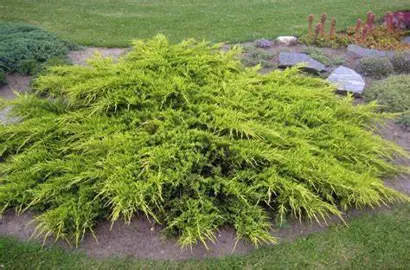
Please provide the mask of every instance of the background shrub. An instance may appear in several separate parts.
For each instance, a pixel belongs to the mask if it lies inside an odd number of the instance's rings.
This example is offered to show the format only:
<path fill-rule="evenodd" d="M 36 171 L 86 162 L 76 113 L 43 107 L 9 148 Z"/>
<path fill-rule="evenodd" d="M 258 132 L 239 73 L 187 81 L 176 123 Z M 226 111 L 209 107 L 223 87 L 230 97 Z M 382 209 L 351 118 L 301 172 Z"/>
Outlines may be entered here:
<path fill-rule="evenodd" d="M 65 57 L 69 50 L 75 49 L 77 47 L 71 43 L 62 40 L 54 35 L 34 26 L 24 24 L 6 23 L 0 23 L 0 67 L 2 67 L 5 72 L 16 72 L 27 75 L 34 73 L 40 69 L 40 64 L 45 62 L 52 57 Z"/>
<path fill-rule="evenodd" d="M 392 74 L 394 71 L 393 65 L 387 57 L 367 57 L 360 59 L 358 65 L 358 71 L 364 75 L 370 77 L 377 79 L 380 79 Z"/>
<path fill-rule="evenodd" d="M 18 67 L 16 71 L 21 74 L 24 75 L 31 75 L 37 73 L 41 68 L 39 63 L 34 59 L 26 59 L 20 61 Z"/>
<path fill-rule="evenodd" d="M 270 233 L 270 218 L 285 219 L 288 215 L 320 221 L 333 214 L 341 217 L 341 211 L 350 207 L 371 206 L 408 199 L 403 195 L 383 185 L 382 177 L 402 170 L 389 162 L 397 154 L 405 154 L 399 147 L 372 134 L 370 127 L 383 116 L 374 112 L 374 104 L 353 106 L 351 97 L 339 98 L 324 80 L 301 75 L 296 68 L 261 75 L 256 68 L 246 68 L 237 60 L 242 52 L 236 47 L 224 53 L 219 47 L 188 40 L 172 46 L 163 35 L 147 41 L 134 41 L 132 50 L 117 62 L 96 56 L 88 66 L 55 66 L 34 81 L 35 93 L 20 95 L 17 100 L 2 101 L 4 106 L 12 106 L 11 114 L 19 117 L 22 121 L 0 127 L 0 155 L 4 160 L 0 165 L 0 209 L 12 208 L 37 210 L 41 213 L 36 218 L 39 232 L 77 242 L 102 219 L 131 221 L 136 215 L 144 214 L 154 222 L 163 224 L 167 233 L 179 236 L 179 242 L 183 247 L 215 238 L 214 233 L 222 225 L 234 226 L 238 238 L 246 238 L 256 245 L 276 241 Z"/>
<path fill-rule="evenodd" d="M 399 74 L 410 74 L 410 59 L 408 59 L 402 54 L 395 54 L 393 58 L 390 60 L 394 69 L 395 72 Z"/>

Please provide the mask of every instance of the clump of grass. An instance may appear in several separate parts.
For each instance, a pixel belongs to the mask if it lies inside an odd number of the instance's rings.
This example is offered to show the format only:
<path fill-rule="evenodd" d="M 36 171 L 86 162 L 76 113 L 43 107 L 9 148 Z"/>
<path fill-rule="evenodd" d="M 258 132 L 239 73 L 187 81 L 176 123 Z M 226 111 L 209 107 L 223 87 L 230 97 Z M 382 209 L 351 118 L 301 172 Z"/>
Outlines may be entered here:
<path fill-rule="evenodd" d="M 242 59 L 242 62 L 247 66 L 253 66 L 260 65 L 265 68 L 267 68 L 274 67 L 274 63 L 271 61 L 273 60 L 275 56 L 271 53 L 263 49 L 256 47 L 247 47 L 243 50 L 245 50 L 245 54 Z"/>
<path fill-rule="evenodd" d="M 360 58 L 357 68 L 359 72 L 366 76 L 368 76 L 377 79 L 381 79 L 386 77 L 394 73 L 394 68 L 392 64 L 389 59 L 390 58 L 384 57 L 366 57 L 361 59 Z"/>
<path fill-rule="evenodd" d="M 55 57 L 65 58 L 68 51 L 77 48 L 74 44 L 62 40 L 54 35 L 39 28 L 31 25 L 16 23 L 0 23 L 0 67 L 6 72 L 17 72 L 26 75 L 31 75 L 41 70 L 41 65 L 49 59 Z"/>
<path fill-rule="evenodd" d="M 137 215 L 145 215 L 153 222 L 164 224 L 166 232 L 179 236 L 179 243 L 184 246 L 215 239 L 214 233 L 221 225 L 233 225 L 239 238 L 247 238 L 255 245 L 276 240 L 270 233 L 271 217 L 276 216 L 282 221 L 289 215 L 323 222 L 330 215 L 341 216 L 343 210 L 352 207 L 375 206 L 408 198 L 385 186 L 380 177 L 402 170 L 389 162 L 396 154 L 405 154 L 399 147 L 373 134 L 371 130 L 375 121 L 384 117 L 376 112 L 374 104 L 353 106 L 350 98 L 338 98 L 324 80 L 302 76 L 296 68 L 260 75 L 257 68 L 246 68 L 237 60 L 241 52 L 237 46 L 226 52 L 205 42 L 197 43 L 191 39 L 172 46 L 163 35 L 150 40 L 133 42 L 133 49 L 117 62 L 97 56 L 89 61 L 89 66 L 55 66 L 34 81 L 34 93 L 21 95 L 15 100 L 2 102 L 4 106 L 12 106 L 11 114 L 22 120 L 17 123 L 0 126 L 0 154 L 4 161 L 0 166 L 0 209 L 15 208 L 20 211 L 31 209 L 41 212 L 37 217 L 38 233 L 79 243 L 86 232 L 91 232 L 100 219 L 131 221 Z"/>
<path fill-rule="evenodd" d="M 310 47 L 305 48 L 304 52 L 308 54 L 309 56 L 327 66 L 333 67 L 334 66 L 338 66 L 342 64 L 343 64 L 344 60 L 343 57 L 337 56 L 335 57 L 326 55 L 321 49 L 308 46 Z"/>

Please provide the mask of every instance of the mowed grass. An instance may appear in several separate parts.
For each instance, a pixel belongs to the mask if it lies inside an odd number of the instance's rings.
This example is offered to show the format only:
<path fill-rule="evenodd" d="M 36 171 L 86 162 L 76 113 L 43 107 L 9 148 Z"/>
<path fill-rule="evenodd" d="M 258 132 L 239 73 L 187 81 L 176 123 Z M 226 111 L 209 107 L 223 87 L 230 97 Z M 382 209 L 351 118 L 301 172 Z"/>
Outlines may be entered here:
<path fill-rule="evenodd" d="M 291 1 L 279 0 L 142 0 L 64 0 L 57 1 L 40 0 L 1 0 L 0 5 L 0 21 L 22 21 L 41 26 L 65 39 L 84 45 L 115 47 L 123 47 L 128 45 L 130 40 L 134 38 L 149 38 L 161 32 L 175 42 L 188 38 L 206 39 L 211 41 L 224 42 L 235 42 L 251 40 L 264 37 L 273 38 L 279 35 L 300 35 L 306 30 L 306 17 L 311 13 L 317 14 L 317 19 L 321 12 L 327 12 L 329 18 L 336 17 L 338 29 L 342 29 L 349 25 L 354 24 L 357 18 L 366 16 L 367 11 L 372 10 L 379 18 L 386 12 L 406 9 L 410 9 L 410 2 L 406 0 L 376 0 L 368 1 L 346 0 L 295 0 Z"/>
<path fill-rule="evenodd" d="M 406 204 L 391 211 L 384 212 L 374 215 L 369 215 L 357 218 L 350 222 L 348 227 L 339 225 L 331 227 L 328 231 L 314 234 L 291 243 L 286 243 L 275 246 L 261 248 L 253 253 L 242 256 L 231 256 L 219 259 L 193 260 L 179 262 L 113 258 L 101 260 L 91 259 L 80 253 L 67 252 L 57 248 L 42 248 L 39 244 L 31 243 L 22 243 L 7 237 L 0 237 L 0 269 L 153 269 L 304 269 L 407 269 L 410 264 L 410 205 Z"/>

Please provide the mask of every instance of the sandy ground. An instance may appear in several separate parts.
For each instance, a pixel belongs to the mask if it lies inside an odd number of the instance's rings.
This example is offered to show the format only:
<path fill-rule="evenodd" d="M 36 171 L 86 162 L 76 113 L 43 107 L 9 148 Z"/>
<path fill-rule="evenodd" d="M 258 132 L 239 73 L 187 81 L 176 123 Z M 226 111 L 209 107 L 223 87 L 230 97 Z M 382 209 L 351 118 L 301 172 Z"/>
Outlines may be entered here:
<path fill-rule="evenodd" d="M 31 76 L 26 76 L 15 73 L 13 73 L 7 75 L 7 84 L 2 86 L 0 86 L 0 97 L 2 97 L 8 99 L 12 99 L 16 96 L 15 95 L 14 91 L 21 92 L 25 92 L 29 90 L 29 85 L 31 80 Z"/>
<path fill-rule="evenodd" d="M 122 55 L 125 54 L 128 49 L 122 48 L 96 48 L 88 47 L 83 50 L 73 51 L 69 52 L 68 56 L 71 61 L 75 64 L 84 65 L 86 64 L 86 60 L 91 57 L 96 53 L 100 54 L 104 57 L 110 57 L 114 59 L 116 59 Z"/>
<path fill-rule="evenodd" d="M 165 239 L 160 232 L 163 227 L 151 224 L 145 217 L 141 217 L 126 225 L 121 222 L 116 222 L 110 230 L 111 224 L 107 221 L 100 222 L 95 229 L 98 242 L 89 233 L 78 248 L 90 256 L 100 258 L 112 255 L 121 256 L 129 256 L 139 258 L 166 259 L 179 260 L 191 258 L 219 257 L 228 255 L 232 253 L 239 254 L 247 253 L 255 249 L 247 241 L 238 241 L 233 252 L 233 248 L 237 240 L 234 229 L 229 227 L 222 228 L 217 234 L 217 242 L 208 244 L 208 250 L 202 245 L 195 246 L 190 250 L 181 250 L 174 239 Z M 35 230 L 35 224 L 31 222 L 35 214 L 28 212 L 18 216 L 13 211 L 9 211 L 0 216 L 0 235 L 11 235 L 26 242 Z M 271 234 L 283 241 L 291 241 L 299 237 L 312 233 L 325 230 L 326 226 L 307 222 L 301 223 L 295 220 L 290 220 L 282 228 L 273 230 Z M 71 52 L 69 56 L 73 63 L 82 65 L 86 64 L 86 59 L 93 55 L 95 51 L 99 51 L 103 56 L 116 58 L 124 53 L 126 49 L 88 48 L 82 51 Z M 9 84 L 0 88 L 0 96 L 9 99 L 14 97 L 13 89 L 20 92 L 29 91 L 30 77 L 12 74 L 7 77 Z M 394 141 L 410 152 L 410 132 L 390 122 L 381 132 L 385 138 Z M 386 180 L 387 185 L 410 195 L 410 178 L 407 174 Z M 353 210 L 346 214 L 346 219 L 367 213 L 374 213 L 389 210 L 385 207 L 377 209 L 367 209 L 363 211 Z M 63 241 L 59 241 L 55 244 L 69 250 L 73 248 Z M 398 163 L 409 166 L 410 160 L 406 159 L 397 159 Z M 336 224 L 341 222 L 333 217 L 327 224 Z M 299 51 L 304 48 L 296 46 L 289 49 L 291 51 Z M 343 51 L 336 51 L 334 55 L 340 55 Z M 42 241 L 42 239 L 34 239 L 34 241 Z M 274 54 L 278 49 L 272 49 Z M 47 245 L 53 242 L 47 241 Z"/>

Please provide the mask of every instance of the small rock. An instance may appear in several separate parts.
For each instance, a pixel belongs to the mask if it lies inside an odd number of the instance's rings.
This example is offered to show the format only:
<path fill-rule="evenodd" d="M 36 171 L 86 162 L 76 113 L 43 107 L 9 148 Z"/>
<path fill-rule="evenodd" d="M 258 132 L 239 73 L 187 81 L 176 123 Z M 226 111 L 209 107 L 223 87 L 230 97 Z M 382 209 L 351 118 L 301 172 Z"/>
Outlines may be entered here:
<path fill-rule="evenodd" d="M 277 44 L 282 45 L 289 46 L 293 46 L 298 44 L 298 39 L 296 37 L 292 36 L 280 36 L 276 38 L 276 40 Z"/>
<path fill-rule="evenodd" d="M 256 40 L 255 42 L 255 46 L 259 48 L 270 48 L 272 46 L 272 42 L 270 40 L 264 39 L 259 39 L 261 40 Z"/>
<path fill-rule="evenodd" d="M 294 66 L 298 64 L 303 64 L 305 65 L 305 69 L 311 70 L 319 72 L 325 71 L 325 65 L 313 59 L 309 56 L 306 54 L 300 53 L 296 53 L 280 52 L 279 57 L 279 66 L 284 67 Z"/>
<path fill-rule="evenodd" d="M 362 94 L 363 91 L 365 86 L 365 82 L 360 74 L 349 68 L 343 66 L 339 66 L 341 67 L 336 68 L 330 75 L 327 80 L 332 83 L 336 85 L 337 89 L 340 91 L 346 91 L 351 92 L 355 94 Z"/>

